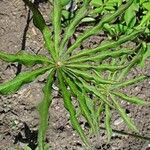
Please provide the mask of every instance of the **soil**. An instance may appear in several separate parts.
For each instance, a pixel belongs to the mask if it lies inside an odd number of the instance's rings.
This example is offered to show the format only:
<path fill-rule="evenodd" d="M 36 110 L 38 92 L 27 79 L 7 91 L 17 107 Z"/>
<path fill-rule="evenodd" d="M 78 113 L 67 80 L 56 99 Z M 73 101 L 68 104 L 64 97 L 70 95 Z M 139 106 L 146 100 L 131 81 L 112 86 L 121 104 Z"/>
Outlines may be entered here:
<path fill-rule="evenodd" d="M 28 145 L 34 150 L 36 145 L 37 134 L 38 124 L 38 114 L 36 108 L 37 104 L 41 101 L 42 97 L 42 88 L 44 84 L 45 76 L 42 76 L 32 83 L 24 86 L 16 93 L 8 96 L 0 96 L 0 150 L 13 150 L 17 148 L 21 150 L 27 145 Z M 10 53 L 15 53 L 20 50 L 24 50 L 28 51 L 32 53 L 39 53 L 46 54 L 46 52 L 43 48 L 43 44 L 42 40 L 41 35 L 37 29 L 33 25 L 29 20 L 31 17 L 29 10 L 25 8 L 24 3 L 19 0 L 0 0 L 0 43 L 1 49 Z M 95 150 L 150 150 L 150 107 L 143 106 L 143 107 L 132 105 L 123 102 L 122 104 L 126 108 L 127 112 L 134 120 L 136 124 L 140 131 L 140 135 L 144 136 L 146 138 L 144 139 L 132 135 L 125 134 L 127 133 L 131 133 L 124 124 L 121 119 L 114 111 L 112 120 L 114 132 L 111 142 L 108 145 L 106 142 L 106 138 L 105 131 L 101 129 L 99 138 L 91 137 L 91 141 Z M 64 109 L 62 100 L 58 93 L 58 89 L 56 85 L 53 85 L 54 91 L 54 97 L 52 105 L 49 111 L 50 116 L 49 119 L 49 127 L 47 131 L 47 141 L 51 146 L 51 150 L 84 150 L 84 146 L 79 137 L 76 133 L 72 128 L 69 121 L 69 116 L 66 110 Z M 0 60 L 0 83 L 1 83 L 13 78 L 17 72 L 24 71 L 28 69 L 16 63 L 6 63 Z M 128 94 L 138 95 L 138 96 L 147 100 L 147 102 L 150 98 L 150 81 L 146 80 L 144 82 L 132 87 L 125 90 Z M 131 72 L 130 76 L 134 76 L 141 73 L 150 72 L 150 60 L 147 60 L 145 69 L 141 69 L 137 68 Z M 44 3 L 41 4 L 41 10 L 47 12 L 44 17 L 48 20 L 48 15 L 47 8 L 48 6 Z M 80 121 L 81 125 L 86 131 L 88 127 L 86 122 L 82 118 Z M 99 41 L 99 39 L 94 39 L 94 41 L 97 40 Z M 119 131 L 125 131 L 120 133 Z"/>

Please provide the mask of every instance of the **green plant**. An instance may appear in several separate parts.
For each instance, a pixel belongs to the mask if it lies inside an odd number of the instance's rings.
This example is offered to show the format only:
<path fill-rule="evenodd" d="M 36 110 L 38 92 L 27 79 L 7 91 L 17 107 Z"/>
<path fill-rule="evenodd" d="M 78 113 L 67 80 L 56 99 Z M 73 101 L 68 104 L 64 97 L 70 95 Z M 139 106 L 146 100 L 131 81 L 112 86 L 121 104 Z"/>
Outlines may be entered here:
<path fill-rule="evenodd" d="M 150 34 L 149 25 L 149 21 L 145 21 L 147 17 L 148 19 L 150 15 L 150 4 L 149 0 L 134 0 L 131 6 L 127 9 L 123 15 L 119 17 L 115 23 L 111 24 L 107 24 L 106 23 L 104 27 L 107 32 L 108 30 L 112 37 L 112 35 L 117 35 L 123 33 L 130 32 L 130 28 L 131 29 L 139 24 L 145 24 L 146 26 L 145 33 L 149 35 Z M 91 15 L 88 16 L 86 20 L 87 21 L 94 21 L 95 18 L 93 17 L 100 15 L 104 15 L 108 13 L 109 12 L 114 13 L 123 2 L 122 0 L 103 0 L 105 1 L 99 0 L 92 0 L 93 10 L 91 11 Z M 88 18 L 89 17 L 91 18 Z"/>
<path fill-rule="evenodd" d="M 67 23 L 67 27 L 63 27 L 61 22 L 62 20 L 62 13 L 65 7 L 69 2 L 68 0 L 63 0 L 59 1 L 55 0 L 50 3 L 53 5 L 52 16 L 52 26 L 48 27 L 43 17 L 37 7 L 33 3 L 28 0 L 23 0 L 29 7 L 33 13 L 33 20 L 34 24 L 42 33 L 46 48 L 51 56 L 47 57 L 42 55 L 33 55 L 29 53 L 20 51 L 16 54 L 7 54 L 6 52 L 0 51 L 0 59 L 1 59 L 7 62 L 18 62 L 24 65 L 31 67 L 34 65 L 39 64 L 44 65 L 32 71 L 29 71 L 21 73 L 11 80 L 5 83 L 0 84 L 0 94 L 4 95 L 6 94 L 10 94 L 17 91 L 21 86 L 32 81 L 42 74 L 48 72 L 47 81 L 43 89 L 44 96 L 42 102 L 38 105 L 38 109 L 40 117 L 40 122 L 38 136 L 38 150 L 47 150 L 48 148 L 45 142 L 45 135 L 48 124 L 48 110 L 52 102 L 52 85 L 55 81 L 53 77 L 57 77 L 58 81 L 58 86 L 62 95 L 65 107 L 68 111 L 70 115 L 70 120 L 73 127 L 79 134 L 87 149 L 93 149 L 78 121 L 77 111 L 72 101 L 72 96 L 74 96 L 79 104 L 80 114 L 86 119 L 90 126 L 92 131 L 97 135 L 99 131 L 99 121 L 101 113 L 105 113 L 105 125 L 108 137 L 108 142 L 110 139 L 112 134 L 111 121 L 111 110 L 116 109 L 124 121 L 131 130 L 138 132 L 138 130 L 130 118 L 121 106 L 119 100 L 122 99 L 130 103 L 141 105 L 149 105 L 149 103 L 137 97 L 127 95 L 121 92 L 120 89 L 137 83 L 149 78 L 149 75 L 144 75 L 128 80 L 126 78 L 132 68 L 135 67 L 141 63 L 144 65 L 144 60 L 150 55 L 148 43 L 139 38 L 140 36 L 145 30 L 149 17 L 145 20 L 141 19 L 137 25 L 130 28 L 130 32 L 122 33 L 115 39 L 109 39 L 102 43 L 98 44 L 95 48 L 91 48 L 79 50 L 82 43 L 90 37 L 106 30 L 106 25 L 111 26 L 116 19 L 125 13 L 128 8 L 133 4 L 133 0 L 129 0 L 124 4 L 121 3 L 117 9 L 112 13 L 109 11 L 105 12 L 103 17 L 100 16 L 99 22 L 93 25 L 80 34 L 72 45 L 68 46 L 68 43 L 75 32 L 77 27 L 94 9 L 91 0 L 83 0 L 81 5 Z M 130 47 L 124 47 L 123 43 L 131 42 L 136 43 L 134 48 Z"/>

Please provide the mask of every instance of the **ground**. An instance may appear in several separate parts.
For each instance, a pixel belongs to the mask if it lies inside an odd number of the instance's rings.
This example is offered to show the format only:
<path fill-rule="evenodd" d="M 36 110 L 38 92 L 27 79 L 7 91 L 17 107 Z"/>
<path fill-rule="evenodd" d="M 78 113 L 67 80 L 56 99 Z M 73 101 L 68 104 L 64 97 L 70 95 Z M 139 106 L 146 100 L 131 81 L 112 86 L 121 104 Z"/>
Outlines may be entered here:
<path fill-rule="evenodd" d="M 42 98 L 42 88 L 44 84 L 45 76 L 42 76 L 32 83 L 24 86 L 16 93 L 8 96 L 0 96 L 0 150 L 15 150 L 15 148 L 23 149 L 24 145 L 29 145 L 34 150 L 36 143 L 37 132 L 38 126 L 38 115 L 36 107 Z M 28 23 L 29 11 L 25 7 L 22 1 L 18 0 L 0 0 L 0 46 L 2 50 L 12 53 L 18 52 L 20 50 L 25 50 L 34 53 L 38 53 L 47 54 L 43 47 L 43 43 L 41 39 L 41 35 L 38 30 L 34 28 L 32 22 Z M 106 137 L 105 133 L 103 129 L 100 130 L 100 135 L 97 140 L 95 137 L 91 137 L 91 142 L 96 150 L 146 150 L 150 149 L 150 107 L 146 106 L 141 107 L 122 102 L 122 105 L 126 108 L 127 112 L 134 120 L 136 124 L 140 131 L 140 135 L 144 136 L 145 139 L 131 135 L 126 135 L 125 133 L 133 133 L 125 126 L 121 119 L 114 111 L 112 121 L 113 125 L 113 129 L 126 132 L 121 134 L 115 131 L 114 131 L 112 139 L 110 143 L 106 145 Z M 54 97 L 52 105 L 49 111 L 50 116 L 49 119 L 49 127 L 47 133 L 47 141 L 51 146 L 51 150 L 84 150 L 84 146 L 76 133 L 72 128 L 69 121 L 69 116 L 66 110 L 64 109 L 62 100 L 58 92 L 57 85 L 53 85 L 54 91 Z M 14 77 L 16 72 L 28 69 L 15 63 L 6 63 L 0 60 L 0 83 L 4 82 Z M 129 94 L 137 95 L 142 98 L 149 100 L 150 98 L 150 81 L 147 80 L 135 86 L 124 90 Z M 150 60 L 147 60 L 145 69 L 135 69 L 131 72 L 131 76 L 147 72 L 150 72 Z M 87 130 L 88 127 L 86 122 L 81 119 L 80 122 L 81 126 Z M 47 12 L 47 5 L 42 4 L 42 10 Z M 48 20 L 48 13 L 46 13 L 44 17 Z M 103 125 L 103 122 L 100 123 Z"/>

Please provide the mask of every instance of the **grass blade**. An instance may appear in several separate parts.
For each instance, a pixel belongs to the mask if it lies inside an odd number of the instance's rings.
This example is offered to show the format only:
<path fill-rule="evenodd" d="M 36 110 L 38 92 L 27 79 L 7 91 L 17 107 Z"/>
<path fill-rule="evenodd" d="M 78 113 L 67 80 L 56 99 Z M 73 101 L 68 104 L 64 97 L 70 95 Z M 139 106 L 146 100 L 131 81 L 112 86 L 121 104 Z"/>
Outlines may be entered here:
<path fill-rule="evenodd" d="M 38 146 L 39 150 L 45 150 L 45 138 L 46 130 L 48 126 L 48 112 L 50 111 L 48 111 L 52 101 L 52 86 L 54 78 L 55 71 L 53 70 L 51 70 L 50 74 L 49 74 L 47 82 L 44 87 L 43 89 L 44 97 L 42 101 L 38 106 L 38 109 L 40 117 L 40 123 L 38 133 Z"/>

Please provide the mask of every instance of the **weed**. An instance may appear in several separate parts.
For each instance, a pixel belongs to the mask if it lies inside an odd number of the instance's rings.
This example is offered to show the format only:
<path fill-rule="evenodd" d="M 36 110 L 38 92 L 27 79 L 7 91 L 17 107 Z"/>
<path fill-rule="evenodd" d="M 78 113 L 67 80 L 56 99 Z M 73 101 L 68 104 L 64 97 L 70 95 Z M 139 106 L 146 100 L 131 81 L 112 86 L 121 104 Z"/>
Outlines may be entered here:
<path fill-rule="evenodd" d="M 63 98 L 64 106 L 70 114 L 70 121 L 73 127 L 79 134 L 87 149 L 93 149 L 88 139 L 79 123 L 76 109 L 72 101 L 72 96 L 75 97 L 79 105 L 80 113 L 88 123 L 94 135 L 99 133 L 99 125 L 101 112 L 105 114 L 105 126 L 109 141 L 112 135 L 111 120 L 111 113 L 112 109 L 116 110 L 130 129 L 138 133 L 138 130 L 134 123 L 122 107 L 120 103 L 120 99 L 134 104 L 143 105 L 149 105 L 149 103 L 135 96 L 129 96 L 121 92 L 120 89 L 137 83 L 149 78 L 149 75 L 146 74 L 138 76 L 133 79 L 127 80 L 126 77 L 129 74 L 130 70 L 140 64 L 140 65 L 144 66 L 144 60 L 150 56 L 149 48 L 149 44 L 142 40 L 141 35 L 146 37 L 149 33 L 148 30 L 150 14 L 148 9 L 145 10 L 145 14 L 136 19 L 135 13 L 139 7 L 136 5 L 141 5 L 147 7 L 145 3 L 136 3 L 130 0 L 125 3 L 119 0 L 114 3 L 99 2 L 99 0 L 83 0 L 82 3 L 78 3 L 74 10 L 66 9 L 66 4 L 68 7 L 71 5 L 69 0 L 55 0 L 50 2 L 53 8 L 51 15 L 52 27 L 48 27 L 42 15 L 36 6 L 28 0 L 23 0 L 33 13 L 33 19 L 34 25 L 41 31 L 45 43 L 45 47 L 51 56 L 35 55 L 22 51 L 16 54 L 9 54 L 0 50 L 0 59 L 1 59 L 7 62 L 18 62 L 26 66 L 31 67 L 36 64 L 40 64 L 43 66 L 34 70 L 25 72 L 19 74 L 13 79 L 5 83 L 0 84 L 0 94 L 4 95 L 13 93 L 20 89 L 21 86 L 35 80 L 38 76 L 48 72 L 47 81 L 43 89 L 44 97 L 38 107 L 40 117 L 40 121 L 38 135 L 38 150 L 47 150 L 49 149 L 45 141 L 45 135 L 48 124 L 48 111 L 52 101 L 52 86 L 55 81 L 54 77 L 58 78 L 58 86 Z M 84 48 L 80 51 L 79 49 L 84 41 L 89 39 L 92 35 L 97 35 L 103 31 L 109 38 L 105 42 L 99 43 L 95 48 Z M 74 35 L 78 26 L 88 22 L 90 22 L 89 29 L 85 29 L 85 31 L 77 36 L 74 42 L 70 44 L 70 40 Z M 126 48 L 122 45 L 127 42 L 131 42 L 135 43 L 135 48 L 128 47 Z"/>

